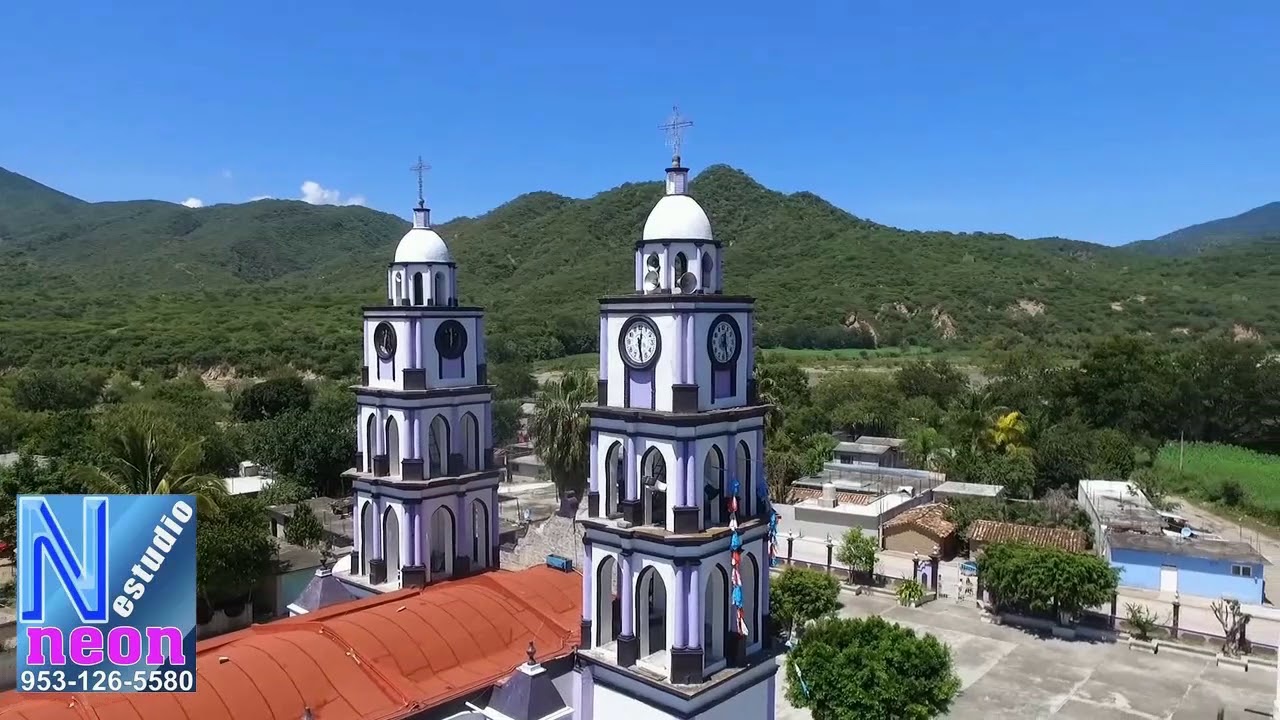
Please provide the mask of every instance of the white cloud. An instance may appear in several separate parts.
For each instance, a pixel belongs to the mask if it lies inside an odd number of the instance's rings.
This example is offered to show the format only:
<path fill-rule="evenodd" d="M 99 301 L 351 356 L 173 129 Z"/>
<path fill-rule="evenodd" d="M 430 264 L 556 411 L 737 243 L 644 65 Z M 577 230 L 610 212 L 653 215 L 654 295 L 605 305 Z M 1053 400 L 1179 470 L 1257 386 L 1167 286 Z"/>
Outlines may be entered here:
<path fill-rule="evenodd" d="M 261 200 L 274 199 L 274 197 L 270 195 L 257 195 L 249 198 L 248 202 L 252 202 Z"/>
<path fill-rule="evenodd" d="M 191 208 L 199 208 L 203 207 L 204 203 L 201 199 L 194 197 L 189 197 L 181 203 L 184 206 Z"/>
<path fill-rule="evenodd" d="M 366 204 L 366 199 L 361 195 L 356 195 L 343 199 L 340 190 L 327 188 L 312 180 L 308 180 L 301 184 L 301 200 L 310 204 L 323 205 L 357 205 L 362 206 Z"/>

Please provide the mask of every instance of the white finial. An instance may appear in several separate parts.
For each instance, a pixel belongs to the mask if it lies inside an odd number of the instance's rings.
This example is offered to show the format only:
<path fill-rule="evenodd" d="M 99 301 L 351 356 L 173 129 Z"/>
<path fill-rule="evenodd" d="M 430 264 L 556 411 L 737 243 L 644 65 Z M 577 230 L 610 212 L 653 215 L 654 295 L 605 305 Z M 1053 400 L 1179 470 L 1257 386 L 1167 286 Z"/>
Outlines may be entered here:
<path fill-rule="evenodd" d="M 667 132 L 668 144 L 673 149 L 673 165 L 678 166 L 680 165 L 683 136 L 684 130 L 693 126 L 693 122 L 681 117 L 677 106 L 673 106 L 672 115 L 666 123 L 659 127 Z"/>

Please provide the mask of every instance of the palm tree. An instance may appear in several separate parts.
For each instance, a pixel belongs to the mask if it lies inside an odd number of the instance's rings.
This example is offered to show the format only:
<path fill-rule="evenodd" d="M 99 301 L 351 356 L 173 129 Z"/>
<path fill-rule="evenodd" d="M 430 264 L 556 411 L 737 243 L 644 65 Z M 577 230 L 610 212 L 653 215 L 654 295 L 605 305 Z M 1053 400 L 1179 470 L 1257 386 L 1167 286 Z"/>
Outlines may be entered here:
<path fill-rule="evenodd" d="M 948 461 L 955 453 L 948 448 L 942 435 L 935 429 L 931 427 L 921 427 L 909 434 L 905 448 L 906 453 L 912 464 L 920 469 L 937 472 L 941 471 Z"/>
<path fill-rule="evenodd" d="M 195 496 L 198 510 L 204 512 L 217 512 L 220 504 L 228 495 L 222 480 L 211 475 L 186 472 L 199 459 L 200 441 L 192 442 L 177 448 L 158 437 L 154 420 L 126 424 L 108 443 L 101 467 L 83 467 L 78 471 L 90 492 L 112 494 L 183 494 Z"/>
<path fill-rule="evenodd" d="M 571 489 L 579 493 L 585 488 L 587 478 L 589 435 L 589 421 L 583 406 L 596 400 L 597 385 L 586 372 L 574 371 L 557 380 L 548 381 L 541 389 L 536 399 L 533 415 L 529 423 L 529 430 L 538 456 L 550 473 L 560 495 Z"/>
<path fill-rule="evenodd" d="M 988 440 L 993 448 L 1011 451 L 1025 445 L 1028 428 L 1028 424 L 1019 411 L 1014 410 L 999 415 L 988 432 Z"/>

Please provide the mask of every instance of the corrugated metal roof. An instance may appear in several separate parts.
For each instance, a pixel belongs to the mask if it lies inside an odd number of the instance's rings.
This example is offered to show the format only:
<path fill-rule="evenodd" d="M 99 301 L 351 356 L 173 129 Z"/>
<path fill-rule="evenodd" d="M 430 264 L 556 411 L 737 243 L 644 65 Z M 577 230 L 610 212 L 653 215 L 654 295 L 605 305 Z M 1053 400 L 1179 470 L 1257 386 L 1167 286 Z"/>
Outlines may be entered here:
<path fill-rule="evenodd" d="M 569 655 L 579 634 L 581 575 L 539 567 L 517 572 L 493 572 L 417 590 L 405 590 L 338 605 L 295 618 L 260 625 L 198 644 L 196 693 L 161 693 L 56 695 L 9 692 L 0 694 L 0 718 L 7 720 L 297 720 L 308 706 L 322 720 L 397 720 L 485 688 L 501 680 L 526 660 L 526 647 L 533 641 L 540 661 Z"/>

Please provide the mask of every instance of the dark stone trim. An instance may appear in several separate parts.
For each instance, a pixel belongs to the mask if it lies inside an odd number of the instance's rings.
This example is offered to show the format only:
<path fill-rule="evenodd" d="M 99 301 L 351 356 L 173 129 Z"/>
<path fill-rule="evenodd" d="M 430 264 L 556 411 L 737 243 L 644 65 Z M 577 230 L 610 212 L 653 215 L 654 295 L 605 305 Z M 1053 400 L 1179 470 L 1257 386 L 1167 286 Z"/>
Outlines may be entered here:
<path fill-rule="evenodd" d="M 477 364 L 477 385 L 487 385 L 487 363 L 482 363 Z"/>
<path fill-rule="evenodd" d="M 704 305 L 743 304 L 753 305 L 755 301 L 754 297 L 737 295 L 699 294 L 690 294 L 652 293 L 648 294 L 601 296 L 598 301 L 602 304 L 622 303 L 637 304 L 665 304 L 675 302 L 683 302 Z M 724 312 L 719 309 L 707 309 L 706 312 Z M 685 311 L 699 311 L 696 307 Z"/>
<path fill-rule="evenodd" d="M 590 491 L 588 494 L 588 512 L 590 517 L 599 517 L 600 501 L 600 493 L 597 491 Z"/>
<path fill-rule="evenodd" d="M 693 413 L 698 411 L 699 399 L 699 384 L 672 384 L 672 410 L 676 413 Z"/>
<path fill-rule="evenodd" d="M 353 455 L 353 467 L 358 471 L 363 471 L 365 466 L 363 452 L 359 451 L 355 451 Z"/>
<path fill-rule="evenodd" d="M 401 571 L 401 588 L 421 588 L 426 586 L 428 579 L 427 570 L 425 566 L 419 565 L 413 566 L 404 566 Z"/>
<path fill-rule="evenodd" d="M 423 460 L 419 459 L 406 459 L 401 461 L 401 479 L 405 481 L 421 481 L 424 479 L 423 472 Z"/>
<path fill-rule="evenodd" d="M 597 403 L 601 405 L 607 405 L 608 401 L 608 383 L 607 379 L 598 379 L 597 399 Z"/>
<path fill-rule="evenodd" d="M 631 667 L 637 662 L 639 654 L 639 638 L 633 635 L 620 635 L 617 639 L 617 664 L 622 667 Z"/>
<path fill-rule="evenodd" d="M 387 568 L 385 559 L 378 558 L 369 561 L 369 579 L 371 584 L 376 585 L 386 582 L 387 578 Z"/>
<path fill-rule="evenodd" d="M 384 454 L 378 454 L 373 457 L 373 475 L 376 477 L 386 477 L 390 475 L 390 470 L 389 457 Z"/>
<path fill-rule="evenodd" d="M 643 520 L 643 507 L 641 501 L 637 500 L 624 500 L 619 502 L 619 508 L 622 514 L 623 519 L 635 526 L 640 525 Z"/>
<path fill-rule="evenodd" d="M 747 381 L 747 403 L 750 405 L 756 405 L 761 404 L 759 399 L 758 384 L 757 380 L 750 376 Z"/>
<path fill-rule="evenodd" d="M 634 243 L 634 250 L 640 250 L 649 245 L 659 245 L 668 246 L 672 243 L 692 244 L 696 246 L 701 246 L 708 245 L 717 248 L 722 248 L 723 244 L 721 240 L 664 238 L 663 239 L 647 240 L 641 240 Z"/>
<path fill-rule="evenodd" d="M 769 406 L 759 405 L 691 413 L 668 412 L 651 410 L 588 405 L 583 408 L 589 417 L 610 419 L 627 422 L 642 422 L 681 427 L 699 426 L 722 422 L 733 422 L 756 418 L 763 418 L 769 411 Z"/>
<path fill-rule="evenodd" d="M 351 389 L 356 391 L 358 401 L 368 398 L 387 398 L 413 400 L 453 397 L 468 395 L 492 394 L 492 386 L 486 385 L 471 385 L 451 388 L 438 388 L 422 391 L 394 390 L 357 386 Z"/>
<path fill-rule="evenodd" d="M 738 668 L 746 666 L 746 654 L 747 646 L 746 637 L 736 632 L 730 631 L 725 634 L 726 661 L 729 667 Z"/>
<path fill-rule="evenodd" d="M 592 621 L 585 619 L 581 621 L 579 648 L 585 650 L 593 647 Z"/>
<path fill-rule="evenodd" d="M 354 489 L 367 491 L 371 496 L 408 500 L 421 500 L 421 497 L 414 497 L 413 493 L 425 491 L 440 491 L 436 493 L 430 493 L 430 498 L 456 492 L 455 486 L 493 480 L 490 487 L 496 487 L 501 476 L 501 469 L 492 469 L 460 476 L 431 478 L 420 481 L 406 481 L 400 478 L 392 479 L 388 477 L 375 477 L 354 473 L 350 473 L 343 475 L 352 479 Z M 470 490 L 484 489 L 479 487 Z"/>
<path fill-rule="evenodd" d="M 369 383 L 369 367 L 366 365 L 362 366 L 360 376 L 360 386 L 367 386 Z"/>
<path fill-rule="evenodd" d="M 353 549 L 350 555 L 350 573 L 353 575 L 361 575 L 360 551 L 356 549 Z"/>
<path fill-rule="evenodd" d="M 454 261 L 442 262 L 437 261 L 425 262 L 416 261 L 410 262 L 393 262 L 388 263 L 388 268 L 396 268 L 398 267 L 407 269 L 410 266 L 427 266 L 428 268 L 439 267 L 447 267 L 456 268 L 458 264 Z M 429 222 L 426 227 L 429 229 L 433 227 Z M 414 210 L 419 209 L 415 207 Z"/>
<path fill-rule="evenodd" d="M 485 470 L 491 470 L 496 469 L 494 463 L 494 448 L 490 447 L 488 448 L 484 448 L 482 452 L 483 468 Z"/>
<path fill-rule="evenodd" d="M 601 546 L 610 548 L 625 556 L 632 552 L 642 552 L 648 555 L 670 559 L 678 557 L 705 558 L 727 550 L 732 532 L 726 527 L 714 528 L 688 535 L 668 534 L 651 526 L 641 526 L 625 529 L 615 527 L 603 521 L 586 518 L 578 522 L 585 529 L 584 541 L 597 543 Z M 769 524 L 761 518 L 748 518 L 739 524 L 739 534 L 744 544 L 757 541 L 767 536 Z M 765 565 L 768 558 L 762 557 L 756 560 Z M 653 543 L 642 548 L 639 543 Z"/>
<path fill-rule="evenodd" d="M 404 369 L 402 372 L 402 383 L 404 391 L 422 391 L 427 389 L 426 376 L 426 369 Z"/>
<path fill-rule="evenodd" d="M 693 506 L 678 506 L 673 509 L 674 534 L 693 534 L 701 531 L 700 523 L 701 515 L 701 508 Z"/>
<path fill-rule="evenodd" d="M 452 579 L 458 579 L 466 577 L 472 574 L 471 569 L 471 559 L 469 555 L 455 555 L 453 565 L 453 570 Z"/>
<path fill-rule="evenodd" d="M 500 547 L 493 547 L 491 550 L 491 562 L 488 568 L 496 570 L 500 568 Z"/>
<path fill-rule="evenodd" d="M 395 306 L 395 300 L 392 298 L 388 298 L 386 304 L 388 306 Z"/>
<path fill-rule="evenodd" d="M 671 681 L 676 684 L 689 685 L 700 684 L 704 679 L 704 653 L 702 648 L 695 647 L 691 648 L 674 648 L 670 651 Z"/>
<path fill-rule="evenodd" d="M 450 475 L 455 475 L 464 474 L 465 468 L 465 463 L 461 453 L 450 453 L 448 456 L 448 471 Z"/>
<path fill-rule="evenodd" d="M 402 306 L 391 304 L 390 308 L 384 305 L 362 307 L 363 312 L 372 316 L 421 316 L 456 315 L 460 313 L 467 313 L 470 317 L 472 313 L 483 313 L 485 308 L 476 306 L 442 305 L 414 305 Z"/>

